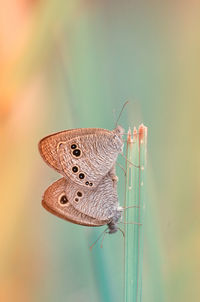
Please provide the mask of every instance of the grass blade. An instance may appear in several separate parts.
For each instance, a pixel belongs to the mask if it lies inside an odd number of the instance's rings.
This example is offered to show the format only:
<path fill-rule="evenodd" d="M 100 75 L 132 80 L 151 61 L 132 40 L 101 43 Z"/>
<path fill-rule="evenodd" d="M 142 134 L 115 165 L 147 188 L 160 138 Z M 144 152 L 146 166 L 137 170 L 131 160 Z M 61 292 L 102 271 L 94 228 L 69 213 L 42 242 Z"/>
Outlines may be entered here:
<path fill-rule="evenodd" d="M 126 190 L 125 207 L 129 207 L 125 211 L 125 298 L 125 302 L 142 302 L 142 275 L 143 253 L 143 239 L 145 202 L 144 189 L 144 181 L 146 161 L 147 135 L 147 128 L 141 124 L 138 131 L 134 128 L 133 135 L 132 137 L 130 129 L 127 137 L 126 172 Z"/>

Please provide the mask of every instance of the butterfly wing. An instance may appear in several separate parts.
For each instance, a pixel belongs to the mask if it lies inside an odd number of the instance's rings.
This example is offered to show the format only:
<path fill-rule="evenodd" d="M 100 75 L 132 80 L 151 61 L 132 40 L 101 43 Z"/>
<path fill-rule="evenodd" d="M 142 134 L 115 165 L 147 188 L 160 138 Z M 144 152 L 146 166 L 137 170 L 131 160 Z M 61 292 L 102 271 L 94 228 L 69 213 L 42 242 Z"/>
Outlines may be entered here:
<path fill-rule="evenodd" d="M 65 176 L 67 176 L 78 185 L 87 186 L 88 189 L 91 186 L 96 187 L 99 183 L 101 179 L 111 168 L 115 162 L 119 153 L 122 152 L 123 144 L 121 134 L 115 132 L 115 130 L 111 131 L 103 129 L 91 128 L 85 129 L 77 129 L 65 131 L 51 135 L 41 140 L 39 144 L 39 149 L 42 157 L 49 165 Z"/>
<path fill-rule="evenodd" d="M 117 193 L 116 185 L 109 174 L 104 176 L 97 187 L 91 190 L 87 190 L 87 189 L 80 186 L 75 183 L 70 181 L 66 187 L 65 193 L 67 198 L 74 208 L 78 211 L 84 214 L 99 220 L 105 220 L 110 221 L 115 215 L 119 208 L 118 198 Z"/>
<path fill-rule="evenodd" d="M 108 223 L 107 219 L 106 221 L 96 219 L 88 216 L 74 208 L 72 204 L 70 203 L 66 197 L 66 193 L 65 192 L 66 190 L 69 186 L 67 179 L 63 178 L 61 178 L 48 187 L 44 194 L 42 202 L 42 204 L 46 210 L 59 217 L 73 223 L 81 225 L 90 226 L 100 226 L 104 225 Z"/>
<path fill-rule="evenodd" d="M 39 149 L 39 151 L 42 157 L 47 164 L 52 167 L 60 173 L 62 173 L 62 168 L 60 163 L 58 154 L 57 150 L 60 145 L 62 142 L 64 143 L 70 140 L 79 136 L 83 136 L 88 134 L 101 133 L 105 133 L 110 131 L 102 129 L 94 128 L 88 128 L 82 129 L 84 128 L 78 128 L 80 129 L 75 129 L 67 130 L 55 133 L 45 137 L 41 139 L 38 145 Z"/>

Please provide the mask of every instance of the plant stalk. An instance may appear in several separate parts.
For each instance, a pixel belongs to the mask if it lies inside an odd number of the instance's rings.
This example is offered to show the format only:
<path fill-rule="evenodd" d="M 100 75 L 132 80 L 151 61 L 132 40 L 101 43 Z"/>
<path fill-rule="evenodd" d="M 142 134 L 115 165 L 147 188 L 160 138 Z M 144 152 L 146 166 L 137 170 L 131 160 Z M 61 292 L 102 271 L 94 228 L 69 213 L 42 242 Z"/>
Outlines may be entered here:
<path fill-rule="evenodd" d="M 143 258 L 144 224 L 145 200 L 144 190 L 146 163 L 147 139 L 147 128 L 141 124 L 137 132 L 136 128 L 134 128 L 132 136 L 130 129 L 127 136 L 126 165 L 126 185 L 125 208 L 125 232 L 125 273 L 125 302 L 142 302 L 142 270 Z"/>

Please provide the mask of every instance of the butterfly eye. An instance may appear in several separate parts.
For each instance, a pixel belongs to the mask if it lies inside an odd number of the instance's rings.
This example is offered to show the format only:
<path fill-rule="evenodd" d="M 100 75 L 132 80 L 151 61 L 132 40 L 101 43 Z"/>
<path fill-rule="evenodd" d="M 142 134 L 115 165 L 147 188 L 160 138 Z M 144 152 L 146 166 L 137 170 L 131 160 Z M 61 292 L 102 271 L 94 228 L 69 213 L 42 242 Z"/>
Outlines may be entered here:
<path fill-rule="evenodd" d="M 85 175 L 82 173 L 80 173 L 79 176 L 80 179 L 84 179 Z"/>
<path fill-rule="evenodd" d="M 76 149 L 73 151 L 73 155 L 76 155 L 74 156 L 79 157 L 81 153 L 82 152 L 78 149 Z"/>
<path fill-rule="evenodd" d="M 82 197 L 82 192 L 78 191 L 77 194 L 77 196 Z"/>
<path fill-rule="evenodd" d="M 71 149 L 76 149 L 77 147 L 77 145 L 76 144 L 72 144 L 71 147 Z"/>
<path fill-rule="evenodd" d="M 74 173 L 78 172 L 78 167 L 77 166 L 73 166 L 72 169 L 72 170 Z"/>
<path fill-rule="evenodd" d="M 62 205 L 67 203 L 68 201 L 67 197 L 65 196 L 67 195 L 64 195 L 60 198 L 60 202 Z"/>

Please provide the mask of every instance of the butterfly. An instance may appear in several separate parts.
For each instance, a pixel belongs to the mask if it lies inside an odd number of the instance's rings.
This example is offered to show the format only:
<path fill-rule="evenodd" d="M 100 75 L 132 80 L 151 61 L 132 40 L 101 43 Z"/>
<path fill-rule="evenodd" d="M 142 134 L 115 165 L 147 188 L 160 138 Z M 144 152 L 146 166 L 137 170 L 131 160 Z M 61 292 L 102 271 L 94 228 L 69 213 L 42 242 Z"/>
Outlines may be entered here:
<path fill-rule="evenodd" d="M 39 143 L 39 152 L 46 163 L 51 167 L 64 176 L 64 177 L 55 182 L 45 191 L 42 202 L 45 209 L 57 216 L 76 224 L 90 226 L 97 226 L 108 225 L 108 233 L 115 233 L 118 229 L 117 225 L 122 213 L 122 209 L 119 205 L 117 193 L 117 177 L 115 171 L 115 165 L 118 154 L 123 152 L 124 143 L 122 138 L 124 131 L 121 126 L 117 126 L 114 130 L 110 131 L 105 129 L 97 128 L 82 128 L 62 131 L 48 136 L 42 139 Z"/>

